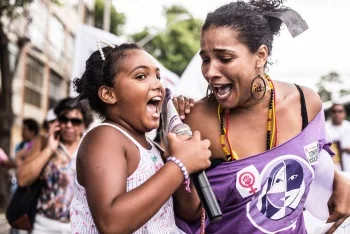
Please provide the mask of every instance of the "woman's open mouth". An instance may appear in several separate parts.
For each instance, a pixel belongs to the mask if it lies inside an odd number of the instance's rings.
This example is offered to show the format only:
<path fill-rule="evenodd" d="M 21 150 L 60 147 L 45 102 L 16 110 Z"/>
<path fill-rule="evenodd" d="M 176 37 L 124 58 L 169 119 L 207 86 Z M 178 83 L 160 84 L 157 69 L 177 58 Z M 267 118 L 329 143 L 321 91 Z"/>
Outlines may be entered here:
<path fill-rule="evenodd" d="M 226 99 L 230 94 L 233 88 L 233 84 L 211 84 L 211 88 L 212 87 L 215 94 L 218 99 Z"/>

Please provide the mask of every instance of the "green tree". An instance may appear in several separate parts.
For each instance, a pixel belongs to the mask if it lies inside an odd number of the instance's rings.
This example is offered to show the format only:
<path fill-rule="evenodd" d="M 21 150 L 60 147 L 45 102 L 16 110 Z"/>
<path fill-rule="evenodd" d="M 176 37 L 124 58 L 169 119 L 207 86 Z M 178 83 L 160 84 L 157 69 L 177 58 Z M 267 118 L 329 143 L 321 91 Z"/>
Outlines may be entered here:
<path fill-rule="evenodd" d="M 125 17 L 124 13 L 118 13 L 113 5 L 111 5 L 111 13 L 110 28 L 110 32 L 116 35 L 121 35 L 123 31 L 123 27 L 125 23 Z M 103 26 L 104 4 L 104 0 L 96 0 L 95 3 L 95 27 L 103 29 Z"/>
<path fill-rule="evenodd" d="M 346 89 L 341 89 L 339 92 L 341 97 L 342 96 L 350 95 L 350 90 Z"/>
<path fill-rule="evenodd" d="M 142 47 L 155 57 L 161 63 L 167 68 L 180 76 L 192 58 L 199 49 L 199 44 L 200 32 L 202 21 L 194 18 L 186 9 L 181 6 L 174 5 L 164 9 L 164 14 L 167 21 L 167 25 L 165 29 Z M 133 41 L 137 42 L 151 34 L 152 28 L 146 28 L 141 32 L 131 35 Z M 184 18 L 184 20 L 179 20 L 180 18 Z"/>
<path fill-rule="evenodd" d="M 339 97 L 350 94 L 350 90 L 348 89 L 344 89 L 343 87 L 343 83 L 344 83 L 342 79 L 338 73 L 333 71 L 321 77 L 319 81 L 316 85 L 317 89 L 322 101 L 325 102 L 333 99 Z"/>

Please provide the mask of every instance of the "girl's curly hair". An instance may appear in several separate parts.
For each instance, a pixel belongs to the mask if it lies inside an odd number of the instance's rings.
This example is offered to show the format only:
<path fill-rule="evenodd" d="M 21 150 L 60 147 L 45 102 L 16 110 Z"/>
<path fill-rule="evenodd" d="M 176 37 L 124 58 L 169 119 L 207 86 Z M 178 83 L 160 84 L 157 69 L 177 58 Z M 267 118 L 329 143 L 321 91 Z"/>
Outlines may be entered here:
<path fill-rule="evenodd" d="M 143 49 L 134 43 L 125 43 L 113 48 L 108 46 L 101 49 L 106 57 L 103 61 L 99 50 L 94 51 L 86 62 L 86 69 L 84 73 L 81 78 L 75 78 L 73 82 L 75 91 L 79 94 L 79 101 L 86 99 L 91 109 L 101 115 L 105 115 L 106 105 L 98 96 L 98 91 L 101 86 L 106 86 L 113 87 L 116 78 L 120 71 L 121 62 L 126 57 L 126 51 L 136 49 Z"/>

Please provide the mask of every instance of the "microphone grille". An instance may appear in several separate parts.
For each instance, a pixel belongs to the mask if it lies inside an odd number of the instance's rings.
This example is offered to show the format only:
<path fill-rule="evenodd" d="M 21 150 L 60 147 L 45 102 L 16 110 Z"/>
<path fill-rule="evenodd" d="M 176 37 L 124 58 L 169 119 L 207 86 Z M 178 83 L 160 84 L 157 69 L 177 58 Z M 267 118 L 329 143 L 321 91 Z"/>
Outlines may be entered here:
<path fill-rule="evenodd" d="M 177 135 L 185 135 L 192 136 L 192 132 L 190 128 L 187 124 L 182 123 L 177 125 L 172 129 L 173 130 L 171 132 L 175 133 Z"/>

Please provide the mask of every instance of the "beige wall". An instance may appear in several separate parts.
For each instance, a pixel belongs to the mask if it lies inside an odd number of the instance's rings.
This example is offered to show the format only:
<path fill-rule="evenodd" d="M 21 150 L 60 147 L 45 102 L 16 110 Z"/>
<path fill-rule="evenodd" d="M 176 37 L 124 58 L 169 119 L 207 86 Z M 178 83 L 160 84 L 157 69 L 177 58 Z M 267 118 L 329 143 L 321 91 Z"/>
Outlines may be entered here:
<path fill-rule="evenodd" d="M 68 48 L 74 50 L 73 46 L 68 47 L 67 35 L 75 36 L 75 30 L 78 24 L 84 21 L 84 14 L 87 8 L 91 12 L 93 12 L 94 4 L 95 0 L 62 0 L 63 5 L 60 7 L 50 4 L 46 5 L 48 12 L 48 18 L 45 19 L 46 30 L 44 47 L 43 51 L 36 49 L 35 45 L 28 44 L 21 55 L 16 74 L 13 83 L 13 109 L 15 116 L 14 123 L 12 130 L 11 149 L 13 150 L 15 145 L 21 141 L 21 130 L 23 118 L 35 118 L 39 123 L 41 125 L 46 115 L 48 109 L 50 73 L 51 70 L 58 74 L 65 81 L 63 86 L 68 97 L 69 89 L 68 81 L 70 80 L 72 67 L 73 51 L 68 51 Z M 29 55 L 37 60 L 44 65 L 43 90 L 41 104 L 41 109 L 24 101 L 24 86 L 26 78 L 26 74 L 27 58 Z M 54 49 L 54 45 L 50 44 L 49 39 L 50 15 L 54 15 L 63 24 L 64 30 L 64 49 L 63 54 L 64 58 L 57 61 L 53 58 L 50 52 Z M 17 37 L 13 37 L 13 43 L 14 45 Z M 34 5 L 42 0 L 35 0 Z M 42 17 L 37 14 L 33 17 Z"/>

